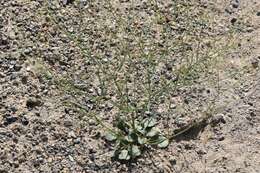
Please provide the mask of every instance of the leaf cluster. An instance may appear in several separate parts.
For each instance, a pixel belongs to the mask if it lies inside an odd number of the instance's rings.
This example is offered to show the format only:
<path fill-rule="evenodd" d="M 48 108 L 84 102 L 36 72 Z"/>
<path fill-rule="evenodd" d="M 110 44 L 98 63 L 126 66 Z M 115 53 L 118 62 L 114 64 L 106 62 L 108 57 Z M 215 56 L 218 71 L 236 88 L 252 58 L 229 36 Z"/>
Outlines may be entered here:
<path fill-rule="evenodd" d="M 117 120 L 116 127 L 118 130 L 116 133 L 111 131 L 107 133 L 106 138 L 108 141 L 115 142 L 116 144 L 114 155 L 115 158 L 121 160 L 127 160 L 134 159 L 142 154 L 147 147 L 152 146 L 156 146 L 160 148 L 164 148 L 168 146 L 169 144 L 169 140 L 161 133 L 159 129 L 156 125 L 157 124 L 156 119 L 152 118 L 146 118 L 141 121 L 136 120 L 132 123 L 127 122 L 122 119 Z"/>

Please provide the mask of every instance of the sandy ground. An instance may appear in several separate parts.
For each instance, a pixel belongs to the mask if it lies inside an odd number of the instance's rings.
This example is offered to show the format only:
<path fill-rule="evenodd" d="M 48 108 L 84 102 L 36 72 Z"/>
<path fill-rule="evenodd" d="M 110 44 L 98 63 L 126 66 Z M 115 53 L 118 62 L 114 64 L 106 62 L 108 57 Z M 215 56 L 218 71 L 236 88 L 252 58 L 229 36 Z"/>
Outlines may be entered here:
<path fill-rule="evenodd" d="M 67 173 L 90 172 L 111 173 L 109 172 L 157 173 L 172 172 L 181 173 L 185 172 L 214 173 L 238 172 L 243 173 L 260 173 L 260 73 L 258 65 L 260 58 L 260 1 L 256 0 L 232 1 L 219 0 L 215 1 L 205 1 L 209 8 L 214 7 L 218 14 L 215 20 L 222 19 L 226 22 L 236 22 L 241 19 L 248 20 L 248 24 L 236 36 L 239 41 L 239 47 L 232 51 L 225 57 L 226 63 L 220 72 L 220 96 L 215 104 L 221 108 L 213 117 L 210 124 L 202 129 L 192 131 L 173 141 L 167 149 L 150 151 L 135 162 L 130 164 L 123 164 L 110 160 L 111 146 L 104 141 L 100 130 L 96 123 L 77 114 L 61 105 L 59 100 L 67 100 L 67 95 L 61 95 L 58 87 L 50 80 L 43 80 L 38 73 L 44 73 L 48 78 L 48 73 L 42 65 L 33 58 L 38 58 L 47 63 L 52 70 L 62 75 L 68 75 L 73 69 L 69 68 L 68 64 L 73 63 L 74 57 L 80 55 L 66 39 L 56 35 L 56 29 L 50 29 L 50 34 L 58 38 L 48 40 L 48 47 L 41 43 L 42 35 L 48 26 L 38 24 L 37 9 L 41 8 L 41 1 L 33 1 L 29 2 L 21 0 L 12 1 L 2 0 L 0 4 L 0 173 L 62 172 Z M 54 63 L 59 55 L 59 43 L 63 46 L 61 51 L 65 52 L 58 65 Z M 66 7 L 60 6 L 61 9 Z"/>

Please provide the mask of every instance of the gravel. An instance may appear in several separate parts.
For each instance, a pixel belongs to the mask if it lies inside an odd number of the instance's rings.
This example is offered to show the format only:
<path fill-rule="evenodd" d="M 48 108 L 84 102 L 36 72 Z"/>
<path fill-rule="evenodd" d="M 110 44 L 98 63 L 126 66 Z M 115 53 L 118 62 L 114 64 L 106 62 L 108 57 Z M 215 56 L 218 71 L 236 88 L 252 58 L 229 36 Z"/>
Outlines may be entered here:
<path fill-rule="evenodd" d="M 203 86 L 203 82 L 197 81 L 197 85 L 180 89 L 177 94 L 172 96 L 171 113 L 172 117 L 164 118 L 164 109 L 159 106 L 162 126 L 166 125 L 172 129 L 178 126 L 184 126 L 199 115 L 212 101 L 212 95 L 219 93 L 219 98 L 215 103 L 219 110 L 213 113 L 211 123 L 202 129 L 195 136 L 189 134 L 171 143 L 166 150 L 151 149 L 135 162 L 125 164 L 111 159 L 113 146 L 103 140 L 103 131 L 96 122 L 64 106 L 63 101 L 77 97 L 81 97 L 85 94 L 85 103 L 89 110 L 99 110 L 90 98 L 101 91 L 95 91 L 93 81 L 88 81 L 93 71 L 92 62 L 86 61 L 73 41 L 55 25 L 50 23 L 50 20 L 43 8 L 45 1 L 39 0 L 30 2 L 2 0 L 0 4 L 0 173 L 19 172 L 44 172 L 48 173 L 63 172 L 98 172 L 102 173 L 121 172 L 151 173 L 168 172 L 260 172 L 260 145 L 259 141 L 260 111 L 260 89 L 259 58 L 249 58 L 253 57 L 259 57 L 259 20 L 260 12 L 256 12 L 260 8 L 259 0 L 237 1 L 201 1 L 203 7 L 214 14 L 219 27 L 208 35 L 219 36 L 232 27 L 237 30 L 240 47 L 228 53 L 225 57 L 226 63 L 223 68 L 219 71 L 220 85 L 219 91 L 214 90 L 211 85 Z M 75 1 L 69 0 L 53 1 L 51 7 L 56 13 L 58 22 L 72 34 L 81 28 L 79 18 L 80 14 Z M 89 32 L 96 22 L 107 22 L 101 17 L 112 18 L 106 15 L 106 9 L 102 8 L 106 1 L 98 1 L 100 6 L 91 7 L 89 1 L 82 1 L 81 8 L 93 16 L 86 16 L 85 21 L 90 23 L 82 33 Z M 77 83 L 77 87 L 82 89 L 85 93 L 71 93 L 61 90 L 55 78 L 64 76 Z M 106 102 L 100 109 L 100 116 L 111 124 L 114 106 Z M 98 30 L 90 35 L 92 42 L 108 42 L 100 39 L 105 35 Z M 162 73 L 170 80 L 175 80 L 176 76 L 170 75 L 171 65 L 167 65 L 158 74 Z M 244 13 L 252 17 L 250 25 L 243 25 L 242 19 L 247 21 Z M 109 63 L 114 55 L 113 52 L 107 52 L 105 62 Z M 142 14 L 138 17 L 148 19 L 142 22 L 149 22 L 150 18 Z M 122 1 L 122 7 L 129 5 L 128 1 Z M 90 75 L 81 80 L 83 72 Z M 138 9 L 144 12 L 153 13 L 148 9 Z M 107 48 L 98 46 L 94 48 L 100 50 Z M 244 32 L 247 28 L 251 32 Z M 163 7 L 166 12 L 168 7 Z M 147 116 L 153 113 L 147 112 Z M 174 121 L 177 117 L 180 121 Z M 116 0 L 114 6 L 118 5 Z M 158 75 L 155 80 L 159 80 Z"/>

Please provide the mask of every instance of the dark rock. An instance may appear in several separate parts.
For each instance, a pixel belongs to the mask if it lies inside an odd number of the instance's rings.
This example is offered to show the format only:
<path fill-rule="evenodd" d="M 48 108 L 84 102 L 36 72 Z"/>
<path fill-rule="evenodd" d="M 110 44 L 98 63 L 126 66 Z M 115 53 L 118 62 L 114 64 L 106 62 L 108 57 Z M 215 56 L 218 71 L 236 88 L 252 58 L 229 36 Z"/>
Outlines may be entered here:
<path fill-rule="evenodd" d="M 42 162 L 38 159 L 37 159 L 33 161 L 33 166 L 35 167 L 39 167 L 41 163 Z"/>
<path fill-rule="evenodd" d="M 170 158 L 169 161 L 172 166 L 175 165 L 176 165 L 177 162 L 175 158 Z"/>
<path fill-rule="evenodd" d="M 229 21 L 233 24 L 236 24 L 234 23 L 238 20 L 235 18 L 233 18 Z"/>
<path fill-rule="evenodd" d="M 81 141 L 81 139 L 79 138 L 75 139 L 74 142 L 75 144 L 79 144 Z"/>
<path fill-rule="evenodd" d="M 0 38 L 0 45 L 8 45 L 9 43 L 7 39 L 5 38 Z"/>
<path fill-rule="evenodd" d="M 257 58 L 253 58 L 251 61 L 252 67 L 254 68 L 258 68 L 259 64 L 259 60 Z"/>
<path fill-rule="evenodd" d="M 44 134 L 43 133 L 40 137 L 40 138 L 42 142 L 47 142 L 48 141 L 48 137 Z"/>
<path fill-rule="evenodd" d="M 35 116 L 40 117 L 41 113 L 40 115 L 40 112 L 35 112 Z"/>
<path fill-rule="evenodd" d="M 211 119 L 211 123 L 214 125 L 216 125 L 220 123 L 224 123 L 225 125 L 226 122 L 224 118 L 224 115 L 222 114 L 218 114 L 212 117 L 214 118 Z"/>
<path fill-rule="evenodd" d="M 28 80 L 28 76 L 22 76 L 21 81 L 23 84 L 26 84 Z"/>
<path fill-rule="evenodd" d="M 260 16 L 260 11 L 255 14 L 258 16 Z"/>
<path fill-rule="evenodd" d="M 14 137 L 13 140 L 14 143 L 18 143 L 18 141 L 19 141 L 17 137 Z"/>
<path fill-rule="evenodd" d="M 216 139 L 219 141 L 222 141 L 226 138 L 224 136 L 220 136 Z"/>
<path fill-rule="evenodd" d="M 19 162 L 17 161 L 15 161 L 11 164 L 15 167 L 13 168 L 18 168 L 19 166 Z"/>
<path fill-rule="evenodd" d="M 248 121 L 252 121 L 252 117 L 250 116 L 246 116 L 246 118 Z"/>
<path fill-rule="evenodd" d="M 10 106 L 10 110 L 14 113 L 17 112 L 17 108 L 13 106 L 11 108 Z"/>
<path fill-rule="evenodd" d="M 239 6 L 239 1 L 235 1 L 231 3 L 232 7 L 234 8 L 238 8 Z"/>
<path fill-rule="evenodd" d="M 194 144 L 190 143 L 186 143 L 184 146 L 185 149 L 188 150 L 194 149 Z"/>
<path fill-rule="evenodd" d="M 97 152 L 92 148 L 89 149 L 89 154 L 93 154 Z"/>
<path fill-rule="evenodd" d="M 185 104 L 189 104 L 189 100 L 186 98 L 184 98 L 184 102 Z"/>
<path fill-rule="evenodd" d="M 17 121 L 19 119 L 17 117 L 13 116 L 7 116 L 5 119 L 4 125 L 6 126 L 11 124 Z"/>
<path fill-rule="evenodd" d="M 73 126 L 73 125 L 72 121 L 66 120 L 64 121 L 64 125 L 65 127 L 69 127 Z"/>
<path fill-rule="evenodd" d="M 250 106 L 254 106 L 254 103 L 250 102 L 248 102 L 249 107 Z"/>
<path fill-rule="evenodd" d="M 167 63 L 166 65 L 165 63 L 166 68 L 168 71 L 172 71 L 173 67 L 171 64 Z"/>
<path fill-rule="evenodd" d="M 197 149 L 197 153 L 200 155 L 203 155 L 207 153 L 204 149 L 200 149 L 198 151 Z"/>
<path fill-rule="evenodd" d="M 250 116 L 252 117 L 256 117 L 256 112 L 252 111 L 250 111 Z"/>
<path fill-rule="evenodd" d="M 21 120 L 22 125 L 27 126 L 29 123 L 28 119 L 26 117 L 22 117 Z"/>
<path fill-rule="evenodd" d="M 29 98 L 26 103 L 27 108 L 32 108 L 42 105 L 42 103 L 39 99 L 35 98 Z"/>
<path fill-rule="evenodd" d="M 233 9 L 234 8 L 238 8 L 239 6 L 239 4 L 232 4 Z"/>
<path fill-rule="evenodd" d="M 66 114 L 69 114 L 70 113 L 70 109 L 66 108 L 64 110 Z"/>
<path fill-rule="evenodd" d="M 10 80 L 14 80 L 17 79 L 18 75 L 16 73 L 12 73 L 10 76 Z M 16 82 L 15 80 L 14 82 Z"/>
<path fill-rule="evenodd" d="M 20 71 L 22 68 L 22 66 L 20 65 L 15 65 L 14 68 L 15 71 Z"/>
<path fill-rule="evenodd" d="M 231 14 L 233 13 L 230 9 L 226 8 L 225 11 L 226 13 Z"/>
<path fill-rule="evenodd" d="M 68 4 L 73 2 L 75 0 L 64 0 L 62 1 L 63 5 L 68 5 Z"/>
<path fill-rule="evenodd" d="M 89 157 L 90 160 L 93 161 L 95 160 L 95 155 L 94 154 L 90 154 Z"/>

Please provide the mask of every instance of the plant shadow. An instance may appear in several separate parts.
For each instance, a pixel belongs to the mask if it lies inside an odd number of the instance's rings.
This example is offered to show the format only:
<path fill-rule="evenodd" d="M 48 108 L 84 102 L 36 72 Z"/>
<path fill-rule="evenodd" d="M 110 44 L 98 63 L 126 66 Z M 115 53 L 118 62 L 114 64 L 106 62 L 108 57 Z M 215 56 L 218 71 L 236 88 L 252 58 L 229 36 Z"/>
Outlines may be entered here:
<path fill-rule="evenodd" d="M 173 140 L 177 142 L 184 141 L 188 141 L 197 139 L 200 133 L 202 133 L 205 129 L 207 125 L 210 125 L 205 121 L 201 121 L 200 123 L 195 126 L 192 127 L 188 129 L 188 130 L 181 134 L 175 137 Z"/>

